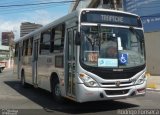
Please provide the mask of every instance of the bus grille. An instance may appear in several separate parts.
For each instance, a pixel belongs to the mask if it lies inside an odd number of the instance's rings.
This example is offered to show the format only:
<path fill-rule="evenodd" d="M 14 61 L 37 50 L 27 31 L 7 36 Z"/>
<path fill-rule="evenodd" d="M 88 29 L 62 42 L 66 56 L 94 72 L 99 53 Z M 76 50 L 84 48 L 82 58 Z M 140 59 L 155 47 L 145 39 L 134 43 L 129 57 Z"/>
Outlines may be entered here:
<path fill-rule="evenodd" d="M 93 73 L 100 77 L 104 79 L 127 79 L 132 77 L 138 72 L 109 72 L 103 71 L 99 71 L 95 70 L 97 71 L 92 71 Z"/>
<path fill-rule="evenodd" d="M 122 90 L 105 90 L 105 93 L 108 95 L 123 95 L 128 93 L 129 91 L 129 89 L 126 89 Z"/>
<path fill-rule="evenodd" d="M 121 81 L 118 86 L 117 86 L 115 81 L 111 82 L 101 83 L 100 84 L 101 87 L 110 88 L 120 88 L 129 87 L 134 85 L 134 82 L 127 80 L 129 81 Z"/>
<path fill-rule="evenodd" d="M 112 83 L 100 83 L 103 85 L 115 85 L 115 82 L 110 82 Z M 119 84 L 127 84 L 127 85 L 132 83 L 132 81 L 125 81 L 127 82 L 122 82 Z"/>

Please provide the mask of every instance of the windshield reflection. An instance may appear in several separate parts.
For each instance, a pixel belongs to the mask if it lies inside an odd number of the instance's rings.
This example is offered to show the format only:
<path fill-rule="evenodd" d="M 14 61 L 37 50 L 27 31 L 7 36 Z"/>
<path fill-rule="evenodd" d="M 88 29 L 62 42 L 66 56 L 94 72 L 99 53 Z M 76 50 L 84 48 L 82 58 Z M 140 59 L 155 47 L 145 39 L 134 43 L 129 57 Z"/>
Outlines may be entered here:
<path fill-rule="evenodd" d="M 145 63 L 144 54 L 144 42 L 143 31 L 134 29 L 134 31 L 128 28 L 124 28 L 106 27 L 102 27 L 98 28 L 97 26 L 83 26 L 81 29 L 82 44 L 81 47 L 81 59 L 84 64 L 90 66 L 96 67 L 115 68 L 123 68 L 139 66 L 144 64 Z"/>

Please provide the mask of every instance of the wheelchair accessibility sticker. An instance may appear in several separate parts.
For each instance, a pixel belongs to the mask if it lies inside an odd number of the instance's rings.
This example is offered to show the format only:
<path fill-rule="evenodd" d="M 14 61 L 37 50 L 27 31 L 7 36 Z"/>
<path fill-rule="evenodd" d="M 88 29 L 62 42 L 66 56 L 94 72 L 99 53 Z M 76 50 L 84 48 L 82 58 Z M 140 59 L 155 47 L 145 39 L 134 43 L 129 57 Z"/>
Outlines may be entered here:
<path fill-rule="evenodd" d="M 128 54 L 122 54 L 124 53 L 120 54 L 119 55 L 119 60 L 120 64 L 127 64 L 128 62 Z"/>

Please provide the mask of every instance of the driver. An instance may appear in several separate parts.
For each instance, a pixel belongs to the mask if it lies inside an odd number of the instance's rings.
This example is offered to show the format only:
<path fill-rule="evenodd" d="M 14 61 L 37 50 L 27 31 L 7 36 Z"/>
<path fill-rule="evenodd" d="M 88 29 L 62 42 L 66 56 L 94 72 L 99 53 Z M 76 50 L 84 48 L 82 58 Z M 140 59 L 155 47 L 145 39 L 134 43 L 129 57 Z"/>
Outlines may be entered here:
<path fill-rule="evenodd" d="M 116 47 L 111 47 L 113 46 L 110 47 L 106 49 L 107 51 L 106 52 L 106 56 L 109 58 L 116 58 L 117 56 L 117 51 Z"/>
<path fill-rule="evenodd" d="M 101 52 L 102 56 L 100 57 L 105 58 L 116 58 L 117 56 L 117 45 L 116 38 L 112 36 L 107 36 L 104 40 L 103 38 L 103 43 L 101 45 Z"/>

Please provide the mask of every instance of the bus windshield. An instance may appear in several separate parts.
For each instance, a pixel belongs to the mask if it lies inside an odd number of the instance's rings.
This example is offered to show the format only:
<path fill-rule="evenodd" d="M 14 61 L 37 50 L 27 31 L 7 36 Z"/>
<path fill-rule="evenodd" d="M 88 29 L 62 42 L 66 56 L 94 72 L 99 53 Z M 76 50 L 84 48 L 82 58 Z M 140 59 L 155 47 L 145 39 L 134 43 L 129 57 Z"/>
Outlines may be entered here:
<path fill-rule="evenodd" d="M 96 26 L 82 26 L 81 29 L 81 37 L 82 41 L 81 48 L 81 59 L 82 63 L 88 66 L 96 67 L 111 68 L 126 68 L 138 66 L 145 64 L 145 60 L 144 41 L 143 30 L 139 29 L 129 28 L 111 27 L 101 26 L 100 27 Z"/>

